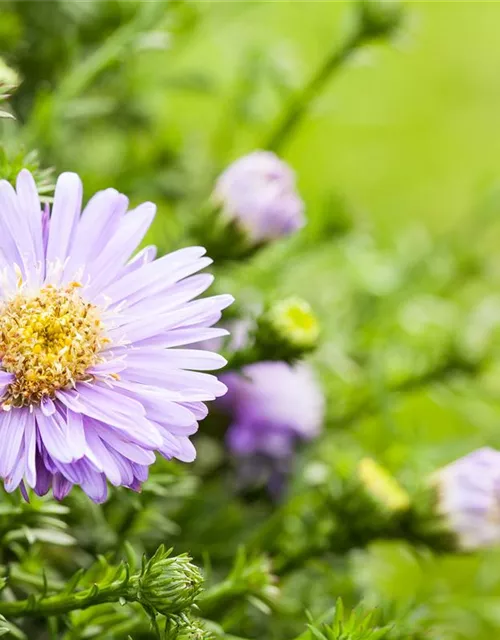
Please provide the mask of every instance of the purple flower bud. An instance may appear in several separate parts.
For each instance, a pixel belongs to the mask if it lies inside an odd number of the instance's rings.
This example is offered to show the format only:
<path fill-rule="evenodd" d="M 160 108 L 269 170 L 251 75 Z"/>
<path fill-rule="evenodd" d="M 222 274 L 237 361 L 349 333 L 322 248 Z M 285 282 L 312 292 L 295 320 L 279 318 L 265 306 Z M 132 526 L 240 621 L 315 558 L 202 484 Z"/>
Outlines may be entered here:
<path fill-rule="evenodd" d="M 439 470 L 432 476 L 432 481 L 437 490 L 438 500 L 438 512 L 444 519 L 449 530 L 456 535 L 459 546 L 466 551 L 500 544 L 500 452 L 486 447 L 477 450 L 461 458 Z"/>
<path fill-rule="evenodd" d="M 232 420 L 226 436 L 229 450 L 239 458 L 266 460 L 272 463 L 268 468 L 283 471 L 294 452 L 295 446 L 298 441 L 311 439 L 318 435 L 321 429 L 324 413 L 324 398 L 310 367 L 302 363 L 294 366 L 282 362 L 272 361 L 255 363 L 244 367 L 240 373 L 228 373 L 222 377 L 229 390 L 224 400 L 219 402 L 219 406 L 228 412 Z"/>
<path fill-rule="evenodd" d="M 237 160 L 222 173 L 216 184 L 213 196 L 216 203 L 222 207 L 223 215 L 236 222 L 239 229 L 244 232 L 248 240 L 253 246 L 260 245 L 275 239 L 292 234 L 305 224 L 302 201 L 296 191 L 294 171 L 273 153 L 268 151 L 255 151 Z"/>

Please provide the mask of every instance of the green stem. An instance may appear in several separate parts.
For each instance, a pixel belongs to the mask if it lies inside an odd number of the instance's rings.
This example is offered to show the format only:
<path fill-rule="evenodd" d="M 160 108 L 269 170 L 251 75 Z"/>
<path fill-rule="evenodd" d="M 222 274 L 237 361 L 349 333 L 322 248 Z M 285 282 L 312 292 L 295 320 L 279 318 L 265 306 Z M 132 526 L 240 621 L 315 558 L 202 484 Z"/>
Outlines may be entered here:
<path fill-rule="evenodd" d="M 0 614 L 10 617 L 31 616 L 49 616 L 65 614 L 74 610 L 84 609 L 99 604 L 117 602 L 121 598 L 131 599 L 128 588 L 124 588 L 124 581 L 120 579 L 104 587 L 98 588 L 96 584 L 91 588 L 74 593 L 66 594 L 62 593 L 49 596 L 33 596 L 27 599 L 12 602 L 0 601 Z"/>
<path fill-rule="evenodd" d="M 308 82 L 292 100 L 282 117 L 264 145 L 267 149 L 278 151 L 293 132 L 309 109 L 313 101 L 320 92 L 333 73 L 339 70 L 352 53 L 366 42 L 370 37 L 368 32 L 364 29 L 363 25 L 360 21 L 355 29 L 340 49 L 335 48 Z"/>

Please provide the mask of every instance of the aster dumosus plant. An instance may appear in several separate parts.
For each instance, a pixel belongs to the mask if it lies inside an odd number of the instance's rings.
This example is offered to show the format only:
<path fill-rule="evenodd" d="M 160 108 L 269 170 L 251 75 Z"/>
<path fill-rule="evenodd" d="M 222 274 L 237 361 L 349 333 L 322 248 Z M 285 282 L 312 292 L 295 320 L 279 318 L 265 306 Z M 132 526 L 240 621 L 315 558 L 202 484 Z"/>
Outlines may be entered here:
<path fill-rule="evenodd" d="M 52 488 L 55 498 L 62 499 L 76 483 L 97 503 L 107 499 L 107 481 L 138 490 L 158 452 L 166 458 L 192 462 L 196 452 L 188 437 L 197 431 L 197 421 L 208 413 L 204 403 L 223 394 L 227 388 L 213 376 L 195 371 L 221 368 L 226 361 L 218 354 L 196 349 L 174 348 L 226 334 L 223 329 L 212 328 L 233 297 L 221 295 L 194 301 L 213 282 L 210 274 L 193 275 L 210 264 L 202 247 L 185 248 L 155 260 L 155 247 L 147 247 L 131 258 L 155 216 L 155 206 L 148 202 L 127 213 L 128 198 L 111 188 L 96 194 L 82 211 L 82 183 L 76 174 L 64 173 L 57 181 L 52 212 L 41 208 L 34 180 L 25 169 L 18 175 L 16 191 L 7 181 L 0 181 L 0 230 L 2 303 L 0 312 L 1 418 L 0 475 L 8 492 L 29 487 L 40 495 Z"/>

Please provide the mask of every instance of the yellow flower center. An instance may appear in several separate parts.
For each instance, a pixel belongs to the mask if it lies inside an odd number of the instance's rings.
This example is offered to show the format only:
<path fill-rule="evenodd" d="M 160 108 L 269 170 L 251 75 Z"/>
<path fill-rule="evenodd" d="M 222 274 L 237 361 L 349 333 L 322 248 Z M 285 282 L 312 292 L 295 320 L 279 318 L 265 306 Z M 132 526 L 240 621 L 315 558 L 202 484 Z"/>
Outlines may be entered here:
<path fill-rule="evenodd" d="M 15 375 L 15 379 L 9 386 L 2 406 L 22 406 L 39 403 L 44 396 L 53 397 L 57 390 L 74 386 L 76 381 L 90 379 L 86 369 L 100 361 L 99 353 L 108 340 L 104 337 L 103 326 L 96 307 L 82 299 L 78 293 L 79 283 L 73 283 L 61 289 L 48 285 L 31 296 L 21 291 L 0 306 L 0 356 L 3 369 Z"/>
<path fill-rule="evenodd" d="M 278 302 L 270 312 L 272 322 L 280 331 L 284 335 L 294 344 L 299 347 L 305 347 L 314 346 L 319 337 L 320 329 L 318 321 L 311 308 L 308 303 L 303 300 L 292 298 Z"/>

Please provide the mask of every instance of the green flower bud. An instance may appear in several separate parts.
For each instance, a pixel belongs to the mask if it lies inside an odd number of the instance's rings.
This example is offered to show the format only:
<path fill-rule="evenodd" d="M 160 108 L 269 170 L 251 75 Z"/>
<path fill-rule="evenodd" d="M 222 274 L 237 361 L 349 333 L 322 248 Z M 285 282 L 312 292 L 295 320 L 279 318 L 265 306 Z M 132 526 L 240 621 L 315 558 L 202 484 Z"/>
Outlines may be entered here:
<path fill-rule="evenodd" d="M 214 636 L 212 632 L 207 629 L 202 621 L 196 619 L 183 621 L 185 622 L 175 633 L 170 635 L 177 640 L 214 640 Z"/>
<path fill-rule="evenodd" d="M 258 349 L 264 353 L 267 358 L 288 360 L 292 360 L 316 348 L 320 333 L 320 327 L 317 319 L 309 304 L 300 298 L 293 297 L 276 302 L 267 308 L 257 321 L 256 342 Z"/>
<path fill-rule="evenodd" d="M 6 64 L 2 58 L 0 58 L 0 88 L 5 87 L 13 88 L 19 84 L 19 77 L 17 73 Z"/>
<path fill-rule="evenodd" d="M 192 605 L 202 587 L 203 579 L 198 568 L 190 562 L 190 558 L 185 554 L 178 556 L 170 556 L 171 551 L 166 551 L 162 545 L 150 560 L 146 562 L 137 580 L 137 593 L 135 599 L 145 606 L 166 615 L 179 614 Z"/>
<path fill-rule="evenodd" d="M 1 102 L 8 98 L 12 89 L 14 89 L 19 83 L 19 78 L 16 72 L 6 65 L 2 58 L 0 58 L 0 102 Z M 0 109 L 0 118 L 7 117 L 13 117 L 10 113 Z"/>
<path fill-rule="evenodd" d="M 380 37 L 390 35 L 394 30 L 400 26 L 403 15 L 403 8 L 401 4 L 398 0 L 359 0 L 359 5 L 364 31 L 371 37 Z"/>
<path fill-rule="evenodd" d="M 374 460 L 370 458 L 363 458 L 358 465 L 358 478 L 366 494 L 379 506 L 391 513 L 408 510 L 410 506 L 410 498 L 407 492 L 403 489 L 392 475 Z"/>

